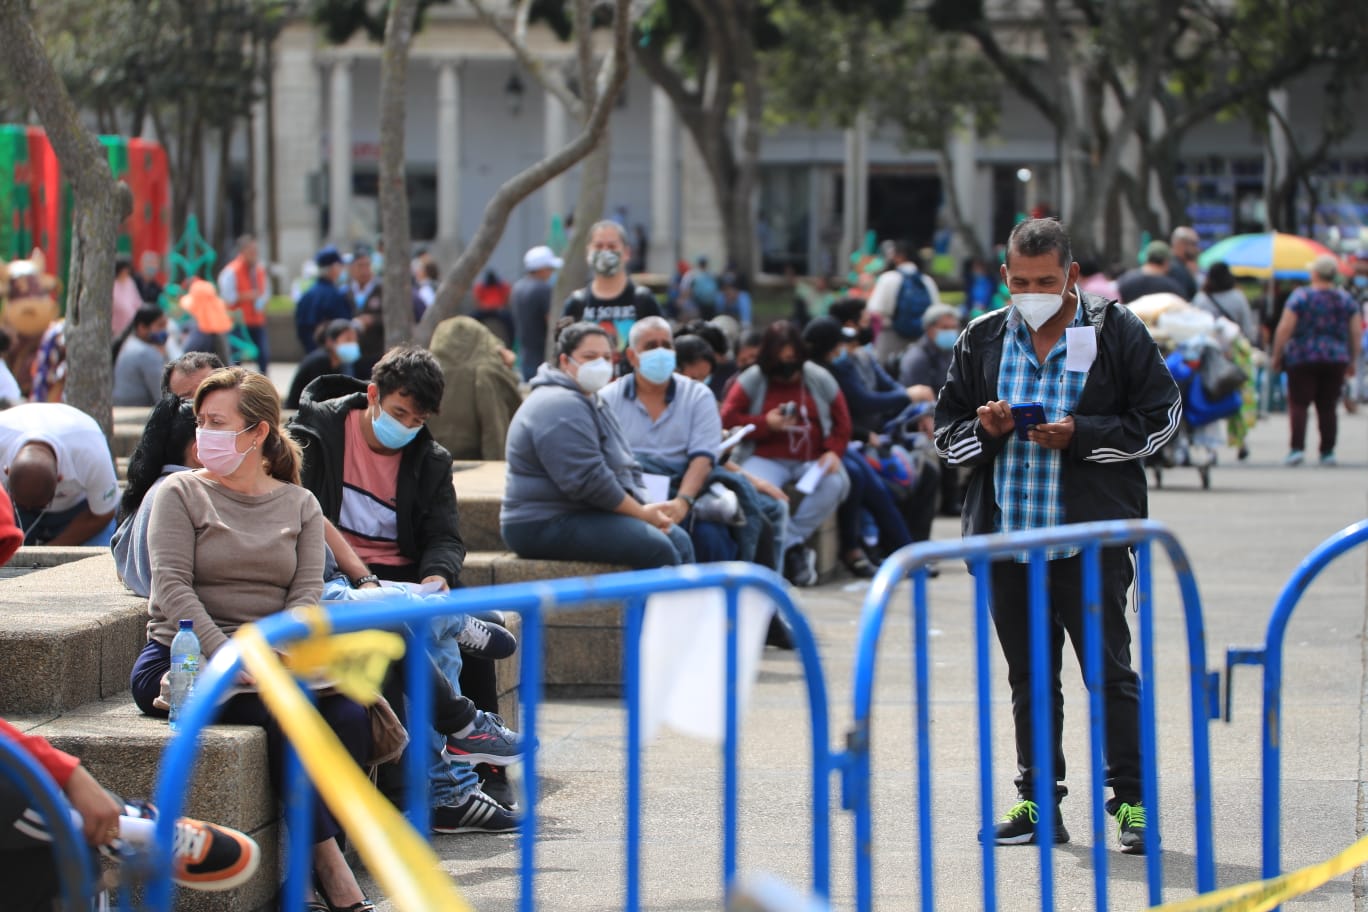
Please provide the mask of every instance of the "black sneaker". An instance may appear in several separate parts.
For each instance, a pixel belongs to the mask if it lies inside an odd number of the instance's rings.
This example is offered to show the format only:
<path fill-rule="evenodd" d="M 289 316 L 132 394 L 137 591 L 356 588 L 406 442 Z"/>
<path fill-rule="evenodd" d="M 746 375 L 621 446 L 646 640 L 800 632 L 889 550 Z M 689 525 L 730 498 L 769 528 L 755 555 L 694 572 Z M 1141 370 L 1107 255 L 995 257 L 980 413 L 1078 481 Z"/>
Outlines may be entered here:
<path fill-rule="evenodd" d="M 439 834 L 484 833 L 495 833 L 513 831 L 517 826 L 517 819 L 493 799 L 477 788 L 472 790 L 459 804 L 439 806 L 433 809 L 431 824 L 432 831 Z"/>
<path fill-rule="evenodd" d="M 172 878 L 175 883 L 192 890 L 211 892 L 231 890 L 247 882 L 257 871 L 260 861 L 260 849 L 252 838 L 234 829 L 183 817 L 177 820 L 174 831 Z"/>
<path fill-rule="evenodd" d="M 764 645 L 774 647 L 781 650 L 791 651 L 797 649 L 790 626 L 777 610 L 771 617 Z"/>
<path fill-rule="evenodd" d="M 482 620 L 472 615 L 467 615 L 465 623 L 457 635 L 456 639 L 464 653 L 485 659 L 496 660 L 507 658 L 515 652 L 517 645 L 516 640 L 510 632 L 500 625 Z"/>
<path fill-rule="evenodd" d="M 817 584 L 818 578 L 816 567 L 816 555 L 813 550 L 802 545 L 794 545 L 785 552 L 783 564 L 785 578 L 796 587 L 809 587 Z"/>
<path fill-rule="evenodd" d="M 521 735 L 507 728 L 500 716 L 478 710 L 472 731 L 463 737 L 448 735 L 445 755 L 448 761 L 461 761 L 472 764 L 483 763 L 498 765 L 520 762 L 523 750 L 523 740 Z"/>
<path fill-rule="evenodd" d="M 481 763 L 474 767 L 481 780 L 481 790 L 484 794 L 493 799 L 509 812 L 515 814 L 520 810 L 515 792 L 507 776 L 506 769 L 501 766 L 495 766 Z"/>
<path fill-rule="evenodd" d="M 1039 821 L 1038 806 L 1034 801 L 1020 800 L 1007 811 L 996 825 L 994 832 L 994 840 L 997 845 L 1022 845 L 1035 843 Z M 1054 844 L 1068 843 L 1070 836 L 1064 825 L 1060 808 L 1055 805 Z"/>
<path fill-rule="evenodd" d="M 1146 811 L 1141 803 L 1122 803 L 1117 808 L 1114 815 L 1118 825 L 1118 841 L 1122 853 L 1140 855 L 1145 854 Z"/>

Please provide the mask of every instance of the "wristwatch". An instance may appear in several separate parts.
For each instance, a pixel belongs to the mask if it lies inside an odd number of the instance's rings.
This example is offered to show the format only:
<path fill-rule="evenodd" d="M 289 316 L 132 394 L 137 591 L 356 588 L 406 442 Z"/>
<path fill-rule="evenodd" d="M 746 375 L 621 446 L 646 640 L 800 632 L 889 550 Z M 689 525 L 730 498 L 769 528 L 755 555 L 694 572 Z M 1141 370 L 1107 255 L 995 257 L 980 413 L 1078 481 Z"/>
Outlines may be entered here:
<path fill-rule="evenodd" d="M 374 583 L 379 584 L 380 580 L 378 576 L 374 574 L 366 574 L 366 575 L 350 580 L 351 584 L 353 588 L 359 588 L 368 583 Z"/>
<path fill-rule="evenodd" d="M 686 502 L 686 503 L 691 510 L 696 503 L 697 497 L 690 495 L 681 493 L 677 496 Z"/>

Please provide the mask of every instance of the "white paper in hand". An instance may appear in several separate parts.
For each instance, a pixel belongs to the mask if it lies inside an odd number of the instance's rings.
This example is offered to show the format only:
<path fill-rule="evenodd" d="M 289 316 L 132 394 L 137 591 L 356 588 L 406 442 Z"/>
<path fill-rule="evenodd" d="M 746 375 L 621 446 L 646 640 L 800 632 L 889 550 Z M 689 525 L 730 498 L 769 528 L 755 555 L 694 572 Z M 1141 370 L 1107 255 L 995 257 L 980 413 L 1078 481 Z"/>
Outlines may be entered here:
<path fill-rule="evenodd" d="M 795 484 L 796 490 L 805 495 L 810 495 L 815 492 L 821 480 L 826 473 L 819 462 L 814 462 Z"/>
<path fill-rule="evenodd" d="M 643 744 L 650 740 L 663 723 L 677 732 L 720 744 L 725 736 L 726 599 L 722 589 L 652 595 L 648 600 L 642 634 L 640 688 Z M 737 696 L 739 711 L 742 715 L 756 678 L 770 618 L 775 609 L 772 600 L 757 591 L 741 591 L 738 608 L 738 663 Z"/>
<path fill-rule="evenodd" d="M 663 503 L 669 500 L 670 476 L 643 473 L 643 480 L 647 496 L 646 503 L 651 504 Z"/>

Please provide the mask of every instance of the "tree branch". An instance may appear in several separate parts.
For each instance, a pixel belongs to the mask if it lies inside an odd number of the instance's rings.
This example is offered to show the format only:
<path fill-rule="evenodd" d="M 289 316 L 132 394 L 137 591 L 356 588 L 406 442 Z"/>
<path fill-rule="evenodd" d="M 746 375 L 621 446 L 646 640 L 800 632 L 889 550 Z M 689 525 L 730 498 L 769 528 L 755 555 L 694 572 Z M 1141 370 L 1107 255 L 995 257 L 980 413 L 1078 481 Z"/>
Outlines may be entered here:
<path fill-rule="evenodd" d="M 563 148 L 522 171 L 504 183 L 490 199 L 479 227 L 439 288 L 436 299 L 423 318 L 415 334 L 420 344 L 427 345 L 438 322 L 456 314 L 462 298 L 496 246 L 516 205 L 550 180 L 563 173 L 590 153 L 601 139 L 628 73 L 629 37 L 632 31 L 629 16 L 630 0 L 614 0 L 614 37 L 612 50 L 605 65 L 611 69 L 606 91 L 600 96 L 590 112 L 579 135 Z M 576 37 L 581 42 L 592 42 L 591 34 L 583 32 Z"/>
<path fill-rule="evenodd" d="M 564 78 L 553 69 L 547 67 L 541 59 L 531 52 L 526 40 L 528 0 L 523 0 L 517 12 L 516 27 L 511 29 L 489 9 L 484 0 L 467 0 L 482 22 L 497 33 L 513 52 L 518 62 L 545 90 L 554 95 L 578 122 L 584 119 L 584 105 L 570 90 Z"/>
<path fill-rule="evenodd" d="M 390 5 L 385 33 L 381 78 L 381 132 L 382 142 L 379 189 L 383 235 L 395 255 L 384 259 L 381 305 L 386 348 L 409 341 L 413 327 L 413 311 L 410 292 L 411 278 L 406 252 L 410 245 L 410 220 L 406 174 L 405 132 L 408 64 L 420 0 L 393 0 Z"/>
<path fill-rule="evenodd" d="M 981 20 L 966 28 L 966 33 L 975 40 L 984 54 L 999 71 L 1014 90 L 1039 110 L 1044 117 L 1057 129 L 1062 126 L 1064 115 L 1059 104 L 1046 93 L 1023 66 L 1006 52 L 998 42 L 989 25 Z"/>

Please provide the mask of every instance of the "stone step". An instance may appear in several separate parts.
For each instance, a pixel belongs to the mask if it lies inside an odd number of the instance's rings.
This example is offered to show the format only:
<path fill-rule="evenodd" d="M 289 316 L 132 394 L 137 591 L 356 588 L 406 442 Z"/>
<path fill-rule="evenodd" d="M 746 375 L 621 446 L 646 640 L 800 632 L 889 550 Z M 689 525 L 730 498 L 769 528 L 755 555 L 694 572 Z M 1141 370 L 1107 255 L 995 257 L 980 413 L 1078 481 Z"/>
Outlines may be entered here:
<path fill-rule="evenodd" d="M 112 554 L 105 548 L 22 548 L 5 569 L 9 578 L 0 583 L 0 647 L 7 660 L 0 664 L 0 714 L 46 713 L 57 714 L 127 690 L 134 661 L 146 641 L 146 602 L 129 593 L 115 575 Z"/>

